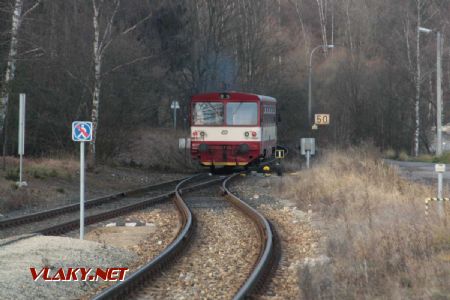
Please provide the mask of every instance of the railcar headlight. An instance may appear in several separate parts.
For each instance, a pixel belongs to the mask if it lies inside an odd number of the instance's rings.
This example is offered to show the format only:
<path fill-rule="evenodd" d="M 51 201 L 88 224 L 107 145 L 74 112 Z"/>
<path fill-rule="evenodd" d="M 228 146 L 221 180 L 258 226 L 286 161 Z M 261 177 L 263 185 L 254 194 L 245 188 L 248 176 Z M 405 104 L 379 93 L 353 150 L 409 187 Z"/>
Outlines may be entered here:
<path fill-rule="evenodd" d="M 201 131 L 200 134 L 201 137 L 204 137 L 205 136 L 205 132 L 203 131 Z"/>
<path fill-rule="evenodd" d="M 248 131 L 246 132 L 245 133 L 245 137 L 249 137 L 249 135 L 250 135 Z"/>
<path fill-rule="evenodd" d="M 249 145 L 247 144 L 242 144 L 240 145 L 239 145 L 238 149 L 238 153 L 241 154 L 245 154 L 249 152 Z"/>

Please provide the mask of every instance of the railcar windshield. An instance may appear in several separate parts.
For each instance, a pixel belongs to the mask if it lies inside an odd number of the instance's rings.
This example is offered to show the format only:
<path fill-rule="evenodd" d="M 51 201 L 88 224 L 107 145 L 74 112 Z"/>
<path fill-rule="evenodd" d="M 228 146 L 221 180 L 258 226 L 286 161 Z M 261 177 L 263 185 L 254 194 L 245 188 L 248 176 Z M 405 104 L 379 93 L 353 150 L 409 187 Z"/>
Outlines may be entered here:
<path fill-rule="evenodd" d="M 193 106 L 192 116 L 193 120 L 193 125 L 223 125 L 224 119 L 224 104 L 220 102 L 195 102 Z"/>
<path fill-rule="evenodd" d="M 258 112 L 257 103 L 253 102 L 231 102 L 227 104 L 226 113 L 226 117 L 227 125 L 257 125 L 258 121 Z"/>

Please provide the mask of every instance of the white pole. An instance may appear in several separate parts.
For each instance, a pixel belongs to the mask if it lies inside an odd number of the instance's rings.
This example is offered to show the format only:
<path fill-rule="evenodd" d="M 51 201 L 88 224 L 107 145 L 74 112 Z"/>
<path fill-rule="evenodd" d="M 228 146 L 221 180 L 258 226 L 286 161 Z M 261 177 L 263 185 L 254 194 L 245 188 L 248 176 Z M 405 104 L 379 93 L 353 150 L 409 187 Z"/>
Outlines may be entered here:
<path fill-rule="evenodd" d="M 310 166 L 310 151 L 308 151 L 310 150 L 306 151 L 306 165 L 309 170 Z"/>
<path fill-rule="evenodd" d="M 24 156 L 20 155 L 20 162 L 19 167 L 20 165 L 19 169 L 20 167 L 19 176 L 19 185 L 20 187 L 23 181 L 22 173 L 23 171 L 23 157 Z"/>
<path fill-rule="evenodd" d="M 19 109 L 19 120 L 18 141 L 18 153 L 20 157 L 19 170 L 19 181 L 18 186 L 20 187 L 26 185 L 23 181 L 23 159 L 24 151 L 25 129 L 25 113 L 26 95 L 22 93 L 20 94 Z"/>
<path fill-rule="evenodd" d="M 174 124 L 174 129 L 176 129 L 176 108 L 177 110 L 176 106 L 177 102 L 175 101 L 171 102 L 173 103 L 173 108 L 174 114 L 173 112 Z"/>
<path fill-rule="evenodd" d="M 80 142 L 80 239 L 83 240 L 84 238 L 84 203 L 85 181 L 85 142 Z"/>
<path fill-rule="evenodd" d="M 436 79 L 437 89 L 437 104 L 436 102 L 437 109 L 436 114 L 437 112 L 437 140 L 436 155 L 441 157 L 442 153 L 442 83 L 441 85 L 442 79 L 442 59 L 441 61 L 442 55 L 442 40 L 441 33 L 437 31 L 437 75 Z"/>
<path fill-rule="evenodd" d="M 437 202 L 438 210 L 438 215 L 441 217 L 445 216 L 444 215 L 444 210 L 443 191 L 443 174 L 444 173 L 440 172 L 438 174 L 438 204 Z"/>

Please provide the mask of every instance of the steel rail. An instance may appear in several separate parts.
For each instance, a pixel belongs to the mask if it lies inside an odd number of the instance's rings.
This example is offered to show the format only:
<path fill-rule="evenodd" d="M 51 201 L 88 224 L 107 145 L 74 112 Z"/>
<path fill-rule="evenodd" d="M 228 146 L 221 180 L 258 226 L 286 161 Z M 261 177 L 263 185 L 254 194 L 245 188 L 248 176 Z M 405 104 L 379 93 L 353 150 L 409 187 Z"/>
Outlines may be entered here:
<path fill-rule="evenodd" d="M 11 227 L 15 225 L 19 225 L 31 223 L 36 221 L 70 212 L 74 212 L 79 210 L 80 205 L 81 204 L 77 203 L 67 205 L 47 210 L 12 218 L 9 218 L 4 220 L 0 220 L 0 229 L 5 228 Z M 85 202 L 85 208 L 89 208 L 101 205 L 107 203 L 111 203 L 122 199 L 129 196 L 141 194 L 162 187 L 169 185 L 178 183 L 193 176 L 185 178 L 174 180 L 164 182 L 143 187 L 109 195 L 96 198 L 89 200 Z"/>
<path fill-rule="evenodd" d="M 233 299 L 243 299 L 249 297 L 251 293 L 255 291 L 258 286 L 269 272 L 272 268 L 272 264 L 274 252 L 274 236 L 270 224 L 265 217 L 256 210 L 232 193 L 230 191 L 227 186 L 230 180 L 241 174 L 237 173 L 227 178 L 223 183 L 222 188 L 226 198 L 235 206 L 246 215 L 254 222 L 258 229 L 261 240 L 261 248 L 258 259 L 255 264 L 251 273 L 235 295 Z"/>
<path fill-rule="evenodd" d="M 106 220 L 134 211 L 143 209 L 150 206 L 157 204 L 169 199 L 176 194 L 176 190 L 153 197 L 128 205 L 119 207 L 108 211 L 85 217 L 85 225 L 90 225 Z M 47 228 L 38 230 L 32 233 L 38 234 L 49 235 L 54 235 L 63 234 L 72 230 L 79 228 L 79 218 L 67 222 L 58 224 Z M 209 181 L 208 181 L 185 188 L 186 189 L 195 189 L 203 186 L 207 184 L 215 183 L 218 179 L 214 179 Z M 195 175 L 185 180 L 187 181 L 198 176 L 203 174 L 198 174 L 200 175 Z"/>
<path fill-rule="evenodd" d="M 180 182 L 175 189 L 175 204 L 179 212 L 182 223 L 181 228 L 177 236 L 159 255 L 132 274 L 125 280 L 114 285 L 106 289 L 101 293 L 92 298 L 96 300 L 107 299 L 121 299 L 130 294 L 139 286 L 153 275 L 160 270 L 179 254 L 188 244 L 192 235 L 193 229 L 194 219 L 191 211 L 181 197 L 182 193 L 210 185 L 222 181 L 222 178 L 211 180 L 201 183 L 182 189 L 181 187 L 193 178 L 189 178 Z"/>

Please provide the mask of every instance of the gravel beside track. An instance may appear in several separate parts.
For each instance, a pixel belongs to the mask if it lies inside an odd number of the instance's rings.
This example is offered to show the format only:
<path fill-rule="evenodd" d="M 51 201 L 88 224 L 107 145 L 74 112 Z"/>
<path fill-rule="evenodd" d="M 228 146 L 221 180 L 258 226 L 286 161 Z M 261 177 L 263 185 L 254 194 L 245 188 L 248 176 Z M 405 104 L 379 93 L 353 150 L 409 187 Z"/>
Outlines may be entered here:
<path fill-rule="evenodd" d="M 175 238 L 180 228 L 179 218 L 173 203 L 165 205 L 160 205 L 154 209 L 142 211 L 128 216 L 130 221 L 138 220 L 142 222 L 150 223 L 156 225 L 156 230 L 150 235 L 149 235 L 138 244 L 133 246 L 128 249 L 139 255 L 139 263 L 131 268 L 135 269 L 138 268 L 144 263 L 152 259 L 169 245 L 171 241 Z"/>
<path fill-rule="evenodd" d="M 126 277 L 129 276 L 143 265 L 154 258 L 166 248 L 173 240 L 176 236 L 181 226 L 176 208 L 171 201 L 164 204 L 160 204 L 148 209 L 126 215 L 122 217 L 93 225 L 86 228 L 88 232 L 86 238 L 116 246 L 121 243 L 121 237 L 117 237 L 113 240 L 104 241 L 108 238 L 107 232 L 102 234 L 102 229 L 110 229 L 106 225 L 115 222 L 119 224 L 126 222 L 141 222 L 155 228 L 150 234 L 141 235 L 140 242 L 124 246 L 125 249 L 131 251 L 136 254 L 138 258 L 127 266 L 130 270 Z M 87 300 L 96 294 L 108 286 L 104 285 L 94 292 L 89 294 L 91 297 L 86 297 Z M 128 235 L 133 235 L 133 229 L 139 229 L 139 227 L 128 227 Z M 71 232 L 70 235 L 77 235 L 77 232 Z M 127 238 L 125 235 L 123 238 Z"/>
<path fill-rule="evenodd" d="M 201 198 L 201 205 L 192 205 L 191 208 L 196 219 L 196 228 L 192 243 L 186 252 L 175 262 L 171 268 L 165 271 L 148 286 L 134 296 L 138 299 L 231 299 L 248 276 L 258 256 L 259 247 L 258 234 L 255 225 L 240 212 L 227 203 L 225 199 L 217 197 L 210 197 L 211 203 L 223 201 L 224 205 L 213 205 L 213 208 L 208 208 L 204 193 Z M 191 196 L 186 198 L 189 204 L 195 204 L 195 196 Z"/>
<path fill-rule="evenodd" d="M 61 267 L 65 268 L 84 267 L 93 268 L 122 267 L 137 259 L 135 254 L 124 249 L 115 248 L 90 241 L 82 241 L 65 237 L 32 236 L 7 244 L 1 245 L 4 240 L 0 240 L 0 299 L 77 299 L 87 292 L 97 288 L 104 283 L 103 281 L 93 282 L 76 281 L 72 282 L 46 282 L 42 280 L 33 281 L 29 267 L 36 267 L 39 271 L 44 265 L 56 270 Z"/>
<path fill-rule="evenodd" d="M 260 211 L 275 227 L 281 242 L 281 259 L 275 274 L 263 289 L 254 297 L 260 299 L 303 299 L 301 288 L 301 270 L 305 266 L 315 262 L 320 251 L 319 247 L 320 243 L 320 234 L 313 224 L 313 213 L 297 209 L 290 201 L 276 197 L 278 193 L 283 187 L 283 178 L 278 176 L 266 177 L 247 176 L 244 180 L 237 181 L 231 185 L 231 191 L 235 193 L 245 201 Z"/>

